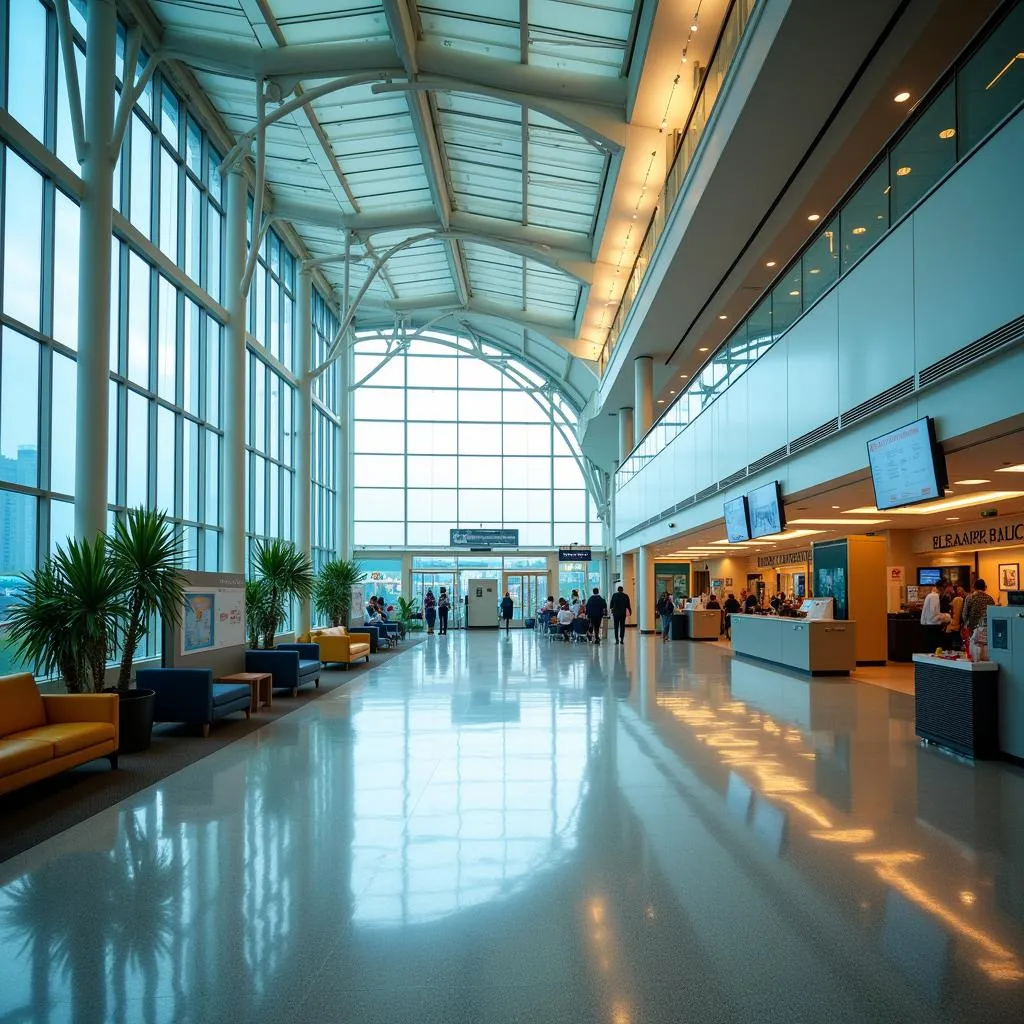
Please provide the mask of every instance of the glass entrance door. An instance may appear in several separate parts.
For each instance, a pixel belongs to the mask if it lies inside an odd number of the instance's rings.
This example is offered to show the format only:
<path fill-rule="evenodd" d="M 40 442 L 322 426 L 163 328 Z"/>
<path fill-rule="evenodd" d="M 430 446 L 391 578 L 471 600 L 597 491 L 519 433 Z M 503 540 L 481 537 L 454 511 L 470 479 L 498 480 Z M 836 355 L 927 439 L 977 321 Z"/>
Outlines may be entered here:
<path fill-rule="evenodd" d="M 457 574 L 453 572 L 430 572 L 413 570 L 412 575 L 412 597 L 418 601 L 418 608 L 422 612 L 426 593 L 429 588 L 437 599 L 442 586 L 446 588 L 449 596 L 449 629 L 457 629 L 461 627 L 463 608 L 457 585 Z"/>
<path fill-rule="evenodd" d="M 523 626 L 525 618 L 535 616 L 537 608 L 547 597 L 547 573 L 505 573 L 503 591 L 507 590 L 513 601 L 514 608 L 513 617 L 513 625 Z"/>

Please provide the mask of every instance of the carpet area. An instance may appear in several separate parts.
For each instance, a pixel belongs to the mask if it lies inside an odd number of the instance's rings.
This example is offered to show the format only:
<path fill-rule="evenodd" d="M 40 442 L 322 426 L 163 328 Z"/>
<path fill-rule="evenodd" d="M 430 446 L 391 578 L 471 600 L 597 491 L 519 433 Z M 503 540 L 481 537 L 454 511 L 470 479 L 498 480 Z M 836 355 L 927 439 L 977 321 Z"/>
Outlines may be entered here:
<path fill-rule="evenodd" d="M 418 637 L 405 641 L 400 649 L 376 652 L 370 662 L 344 670 L 323 670 L 320 688 L 305 687 L 292 699 L 286 691 L 276 691 L 271 708 L 263 707 L 248 720 L 237 714 L 212 725 L 209 737 L 204 739 L 196 728 L 172 724 L 155 724 L 151 748 L 143 753 L 120 756 L 118 771 L 113 771 L 106 760 L 93 761 L 0 798 L 0 859 L 1 863 L 247 735 L 307 705 L 310 701 L 351 683 L 360 676 L 411 649 L 425 638 Z"/>

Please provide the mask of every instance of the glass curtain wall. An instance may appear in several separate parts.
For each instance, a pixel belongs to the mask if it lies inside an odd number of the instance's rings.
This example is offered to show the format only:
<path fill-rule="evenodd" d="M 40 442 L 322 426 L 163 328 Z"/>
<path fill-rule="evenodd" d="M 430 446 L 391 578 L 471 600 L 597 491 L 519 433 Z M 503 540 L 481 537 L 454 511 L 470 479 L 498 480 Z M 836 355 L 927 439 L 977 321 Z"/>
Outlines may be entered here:
<path fill-rule="evenodd" d="M 338 508 L 339 496 L 338 461 L 341 429 L 338 363 L 334 362 L 313 382 L 311 513 L 311 538 L 312 558 L 315 570 L 339 555 Z M 331 342 L 339 326 L 339 321 L 322 295 L 314 288 L 312 299 L 313 330 L 311 351 L 314 367 L 319 366 L 326 357 Z"/>
<path fill-rule="evenodd" d="M 517 528 L 521 546 L 550 546 L 575 542 L 601 545 L 602 537 L 596 507 L 586 489 L 573 430 L 576 415 L 536 372 L 488 345 L 478 349 L 469 338 L 433 332 L 406 342 L 381 335 L 362 335 L 356 342 L 354 360 L 354 544 L 363 547 L 447 547 L 451 527 Z"/>

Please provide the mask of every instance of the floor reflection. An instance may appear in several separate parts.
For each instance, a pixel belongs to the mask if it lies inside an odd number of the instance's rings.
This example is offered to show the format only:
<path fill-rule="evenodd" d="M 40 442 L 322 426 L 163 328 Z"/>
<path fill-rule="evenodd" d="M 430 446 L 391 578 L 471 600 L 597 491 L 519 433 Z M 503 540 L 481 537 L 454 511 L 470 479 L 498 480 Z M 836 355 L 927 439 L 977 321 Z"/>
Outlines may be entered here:
<path fill-rule="evenodd" d="M 529 635 L 452 634 L 429 641 L 334 692 L 2 866 L 0 878 L 0 1021 L 536 1021 L 1019 1020 L 1024 991 L 1024 773 L 1003 764 L 966 764 L 915 743 L 912 698 L 874 685 L 812 681 L 734 658 L 717 647 L 630 638 L 625 646 L 552 644 Z"/>

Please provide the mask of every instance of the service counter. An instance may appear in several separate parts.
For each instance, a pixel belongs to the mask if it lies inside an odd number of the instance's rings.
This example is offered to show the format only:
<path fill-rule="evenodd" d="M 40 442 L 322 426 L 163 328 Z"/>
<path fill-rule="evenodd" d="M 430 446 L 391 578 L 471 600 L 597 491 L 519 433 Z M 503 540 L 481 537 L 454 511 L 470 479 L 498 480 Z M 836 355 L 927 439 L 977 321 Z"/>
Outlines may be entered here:
<path fill-rule="evenodd" d="M 914 654 L 915 682 L 915 718 L 916 732 L 919 737 L 973 758 L 995 758 L 999 756 L 998 689 L 999 664 L 991 661 L 974 662 L 963 659 L 954 660 L 926 654 Z"/>
<path fill-rule="evenodd" d="M 732 645 L 734 653 L 778 664 L 811 674 L 850 674 L 856 667 L 856 622 L 842 620 L 811 620 L 777 616 L 734 614 L 731 618 Z"/>
<path fill-rule="evenodd" d="M 718 640 L 721 635 L 722 611 L 713 609 L 703 609 L 699 610 L 686 610 L 679 614 L 684 621 L 684 635 L 686 639 L 702 641 L 707 640 Z"/>

